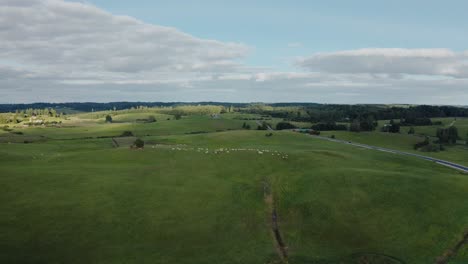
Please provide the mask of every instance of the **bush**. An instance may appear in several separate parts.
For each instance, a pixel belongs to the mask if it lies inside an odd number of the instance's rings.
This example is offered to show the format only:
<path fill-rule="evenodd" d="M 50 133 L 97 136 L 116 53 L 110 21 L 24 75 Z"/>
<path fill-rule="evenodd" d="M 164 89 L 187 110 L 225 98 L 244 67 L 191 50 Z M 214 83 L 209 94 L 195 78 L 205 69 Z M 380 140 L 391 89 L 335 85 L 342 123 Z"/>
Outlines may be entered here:
<path fill-rule="evenodd" d="M 425 152 L 436 152 L 443 151 L 444 149 L 442 145 L 434 144 L 430 144 L 426 145 L 420 148 L 419 150 Z"/>
<path fill-rule="evenodd" d="M 273 136 L 273 133 L 269 133 L 265 134 L 266 137 L 270 137 Z"/>
<path fill-rule="evenodd" d="M 132 132 L 130 131 L 125 131 L 119 136 L 122 137 L 130 137 L 134 136 Z"/>
<path fill-rule="evenodd" d="M 176 120 L 180 120 L 182 118 L 181 114 L 175 114 L 174 117 Z"/>
<path fill-rule="evenodd" d="M 331 135 L 330 138 L 335 139 L 335 135 Z"/>
<path fill-rule="evenodd" d="M 416 150 L 421 148 L 430 144 L 428 137 L 426 137 L 424 141 L 416 143 L 414 146 L 415 151 Z"/>
<path fill-rule="evenodd" d="M 105 120 L 107 123 L 112 123 L 112 117 L 110 115 L 106 115 Z"/>
<path fill-rule="evenodd" d="M 136 148 L 144 148 L 144 141 L 138 138 L 138 139 L 135 140 L 134 145 Z"/>

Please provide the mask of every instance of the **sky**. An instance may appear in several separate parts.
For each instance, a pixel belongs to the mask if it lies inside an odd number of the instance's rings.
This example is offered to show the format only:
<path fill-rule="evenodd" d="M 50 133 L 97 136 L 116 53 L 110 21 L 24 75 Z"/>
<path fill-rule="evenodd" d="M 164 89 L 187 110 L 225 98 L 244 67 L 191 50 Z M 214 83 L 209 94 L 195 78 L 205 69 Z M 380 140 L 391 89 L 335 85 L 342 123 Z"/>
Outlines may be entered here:
<path fill-rule="evenodd" d="M 443 104 L 468 105 L 468 9 L 468 1 L 379 1 L 375 0 L 337 1 L 307 1 L 303 0 L 271 1 L 155 0 L 99 0 L 77 1 L 49 0 L 0 0 L 0 103 L 60 102 L 163 101 L 285 102 L 355 103 Z"/>

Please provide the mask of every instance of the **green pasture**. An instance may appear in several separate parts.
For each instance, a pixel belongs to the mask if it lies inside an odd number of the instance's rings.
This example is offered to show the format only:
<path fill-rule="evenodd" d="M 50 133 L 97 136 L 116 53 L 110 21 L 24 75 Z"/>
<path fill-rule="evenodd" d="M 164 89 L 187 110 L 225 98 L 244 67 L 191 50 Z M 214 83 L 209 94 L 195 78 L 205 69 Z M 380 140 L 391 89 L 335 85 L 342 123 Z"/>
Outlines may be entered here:
<path fill-rule="evenodd" d="M 271 214 L 264 201 L 264 182 L 270 185 L 278 212 L 279 225 L 289 253 L 289 263 L 361 264 L 353 257 L 357 254 L 387 255 L 409 264 L 431 263 L 457 242 L 468 226 L 468 176 L 455 170 L 416 158 L 395 155 L 322 140 L 307 135 L 286 131 L 261 131 L 240 129 L 245 121 L 254 126 L 255 122 L 236 119 L 230 113 L 213 119 L 208 115 L 185 116 L 179 120 L 156 117 L 156 123 L 138 123 L 133 121 L 148 113 L 115 115 L 120 122 L 109 124 L 85 114 L 74 116 L 61 127 L 13 128 L 23 135 L 0 131 L 0 247 L 0 263 L 280 263 L 270 225 Z M 343 139 L 409 151 L 420 137 L 379 133 L 322 132 Z M 467 150 L 455 146 L 443 152 L 430 154 L 466 164 Z M 127 148 L 136 137 L 115 138 L 122 146 L 115 148 L 111 139 L 127 129 L 146 142 L 144 150 Z M 467 250 L 460 252 L 451 264 L 468 263 Z M 24 144 L 25 138 L 31 138 L 32 143 Z"/>

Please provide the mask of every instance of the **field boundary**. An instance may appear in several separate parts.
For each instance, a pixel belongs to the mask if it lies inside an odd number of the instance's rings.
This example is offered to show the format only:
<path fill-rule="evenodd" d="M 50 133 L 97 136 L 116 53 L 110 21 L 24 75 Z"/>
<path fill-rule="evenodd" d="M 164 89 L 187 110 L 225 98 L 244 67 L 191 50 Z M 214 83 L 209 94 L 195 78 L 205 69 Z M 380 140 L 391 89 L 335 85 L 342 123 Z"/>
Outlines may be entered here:
<path fill-rule="evenodd" d="M 274 243 L 280 258 L 284 263 L 288 263 L 288 248 L 285 243 L 283 238 L 282 238 L 278 222 L 278 216 L 277 209 L 274 202 L 274 197 L 271 191 L 270 185 L 266 182 L 263 182 L 264 200 L 266 205 L 267 205 L 270 217 L 270 223 L 272 235 L 274 239 Z"/>
<path fill-rule="evenodd" d="M 449 263 L 450 260 L 457 255 L 458 251 L 465 245 L 468 245 L 468 229 L 464 234 L 462 238 L 451 248 L 445 251 L 444 254 L 436 259 L 435 264 L 445 264 Z"/>
<path fill-rule="evenodd" d="M 116 139 L 112 137 L 111 140 L 112 138 L 112 143 L 114 148 L 116 148 L 120 147 L 119 143 L 115 140 Z"/>

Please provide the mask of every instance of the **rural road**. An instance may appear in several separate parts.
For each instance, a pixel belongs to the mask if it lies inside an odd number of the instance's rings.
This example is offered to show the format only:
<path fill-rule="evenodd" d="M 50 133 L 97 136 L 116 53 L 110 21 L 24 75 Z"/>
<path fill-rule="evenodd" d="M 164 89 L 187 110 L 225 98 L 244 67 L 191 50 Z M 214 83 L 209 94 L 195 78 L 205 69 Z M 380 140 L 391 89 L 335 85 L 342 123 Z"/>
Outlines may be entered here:
<path fill-rule="evenodd" d="M 264 124 L 262 122 L 258 121 L 256 121 L 257 125 L 261 126 Z M 274 130 L 270 127 L 271 126 L 267 124 L 267 130 L 271 131 Z"/>
<path fill-rule="evenodd" d="M 396 150 L 380 147 L 363 144 L 358 143 L 354 143 L 349 141 L 334 139 L 326 137 L 320 136 L 311 135 L 312 137 L 330 141 L 340 143 L 346 144 L 359 147 L 375 150 L 385 152 L 396 154 L 416 157 L 419 158 L 438 163 L 438 164 L 456 169 L 463 172 L 468 173 L 468 167 L 458 164 L 451 162 L 430 157 L 413 153 Z"/>

